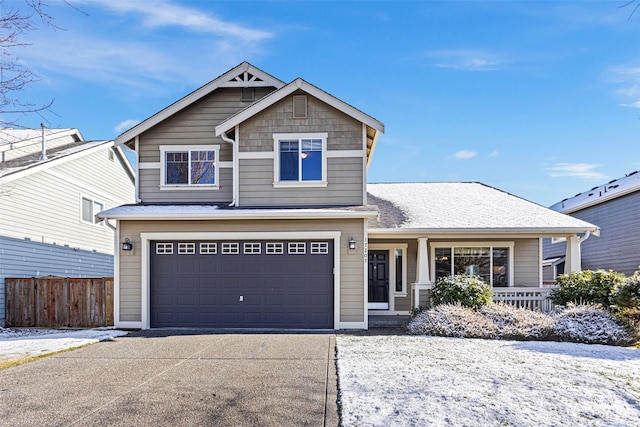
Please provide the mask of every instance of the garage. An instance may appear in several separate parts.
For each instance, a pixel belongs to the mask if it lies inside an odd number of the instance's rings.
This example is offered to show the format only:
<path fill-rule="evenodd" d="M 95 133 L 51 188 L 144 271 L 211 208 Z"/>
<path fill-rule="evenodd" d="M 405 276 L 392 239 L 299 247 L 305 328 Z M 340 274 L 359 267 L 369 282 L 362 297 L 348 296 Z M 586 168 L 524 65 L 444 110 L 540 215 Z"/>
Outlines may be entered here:
<path fill-rule="evenodd" d="M 332 329 L 334 325 L 334 256 L 333 239 L 323 240 L 210 240 L 150 241 L 150 327 L 273 328 Z"/>

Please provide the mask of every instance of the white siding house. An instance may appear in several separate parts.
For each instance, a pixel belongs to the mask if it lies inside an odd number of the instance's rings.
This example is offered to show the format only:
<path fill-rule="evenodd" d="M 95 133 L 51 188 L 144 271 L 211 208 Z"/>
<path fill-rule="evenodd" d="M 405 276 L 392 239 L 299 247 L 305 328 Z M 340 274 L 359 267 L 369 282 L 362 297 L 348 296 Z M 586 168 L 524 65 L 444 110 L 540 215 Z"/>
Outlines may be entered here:
<path fill-rule="evenodd" d="M 42 130 L 24 130 L 2 129 L 0 133 L 0 151 L 2 160 L 0 164 L 0 325 L 5 323 L 5 277 L 33 277 L 49 275 L 72 277 L 92 277 L 113 276 L 114 240 L 114 226 L 95 217 L 99 211 L 134 201 L 134 178 L 133 171 L 122 150 L 114 147 L 113 141 L 84 141 L 78 129 L 45 129 L 45 158 L 42 158 Z"/>

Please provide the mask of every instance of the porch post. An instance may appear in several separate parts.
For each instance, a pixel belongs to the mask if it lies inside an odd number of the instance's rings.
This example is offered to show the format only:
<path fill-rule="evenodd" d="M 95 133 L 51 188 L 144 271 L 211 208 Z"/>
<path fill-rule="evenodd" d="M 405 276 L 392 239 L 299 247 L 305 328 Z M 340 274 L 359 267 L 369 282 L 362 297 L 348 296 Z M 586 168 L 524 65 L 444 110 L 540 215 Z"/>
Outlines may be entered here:
<path fill-rule="evenodd" d="M 418 240 L 416 284 L 415 282 L 414 287 L 413 307 L 416 308 L 420 305 L 420 300 L 419 298 L 421 290 L 426 290 L 430 289 L 431 285 L 429 269 L 428 247 L 427 243 L 429 238 L 421 236 Z"/>
<path fill-rule="evenodd" d="M 566 244 L 565 269 L 565 273 L 569 273 L 581 271 L 581 261 L 580 240 L 577 235 L 574 235 L 566 238 Z"/>

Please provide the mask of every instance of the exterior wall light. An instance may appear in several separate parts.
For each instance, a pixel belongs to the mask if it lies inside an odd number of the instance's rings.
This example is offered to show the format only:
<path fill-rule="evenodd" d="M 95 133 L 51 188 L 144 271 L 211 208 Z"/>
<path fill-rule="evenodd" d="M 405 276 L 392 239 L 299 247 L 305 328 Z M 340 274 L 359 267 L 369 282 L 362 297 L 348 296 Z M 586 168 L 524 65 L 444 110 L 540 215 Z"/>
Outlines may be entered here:
<path fill-rule="evenodd" d="M 351 250 L 355 250 L 356 248 L 356 242 L 354 238 L 352 237 L 351 237 L 348 243 L 348 248 Z"/>
<path fill-rule="evenodd" d="M 125 242 L 122 243 L 122 250 L 125 251 L 130 251 L 133 249 L 133 245 L 130 241 L 128 237 L 127 239 L 126 237 Z"/>

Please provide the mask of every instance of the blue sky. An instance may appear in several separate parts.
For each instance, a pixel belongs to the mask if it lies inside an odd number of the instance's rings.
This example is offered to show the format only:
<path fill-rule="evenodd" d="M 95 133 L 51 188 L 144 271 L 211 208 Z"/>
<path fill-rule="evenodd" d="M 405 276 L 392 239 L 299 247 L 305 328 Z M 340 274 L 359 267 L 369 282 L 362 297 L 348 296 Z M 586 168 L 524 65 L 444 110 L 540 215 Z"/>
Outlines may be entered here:
<path fill-rule="evenodd" d="M 15 53 L 41 78 L 22 97 L 40 104 L 54 99 L 53 112 L 43 115 L 48 127 L 77 127 L 86 139 L 110 139 L 245 60 L 288 83 L 299 76 L 383 122 L 387 129 L 379 141 L 369 173 L 369 182 L 448 181 L 479 181 L 546 206 L 640 168 L 640 11 L 630 18 L 632 7 L 622 7 L 628 0 L 588 1 L 469 1 L 320 2 L 298 1 L 185 1 L 69 0 L 74 7 L 51 0 L 48 9 L 60 30 L 41 28 L 24 36 L 30 44 Z M 21 125 L 39 127 L 42 116 L 20 117 Z"/>

